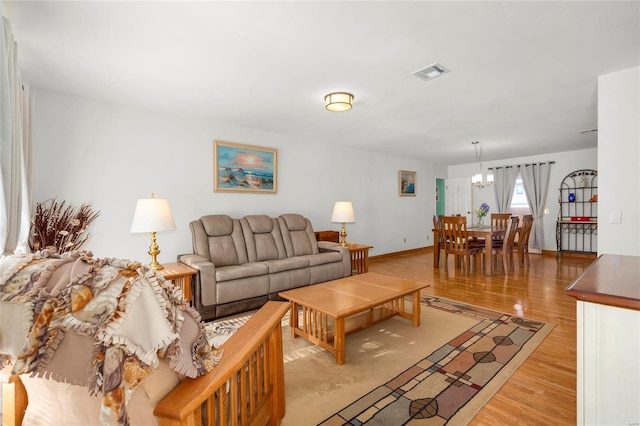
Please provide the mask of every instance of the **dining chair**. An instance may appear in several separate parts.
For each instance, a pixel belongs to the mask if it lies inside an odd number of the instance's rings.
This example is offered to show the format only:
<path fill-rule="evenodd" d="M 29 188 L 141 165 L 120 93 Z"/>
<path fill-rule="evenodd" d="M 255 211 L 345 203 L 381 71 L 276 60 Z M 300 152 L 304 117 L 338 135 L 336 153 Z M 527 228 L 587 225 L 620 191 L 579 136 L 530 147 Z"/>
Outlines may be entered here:
<path fill-rule="evenodd" d="M 438 239 L 433 241 L 439 249 L 434 253 L 434 267 L 439 267 L 440 261 L 440 251 L 445 249 L 444 241 L 445 241 L 443 225 L 443 220 L 442 222 L 443 215 L 433 215 L 433 226 L 435 238 Z"/>
<path fill-rule="evenodd" d="M 522 226 L 519 233 L 518 241 L 515 242 L 514 247 L 514 251 L 518 252 L 519 263 L 521 267 L 525 265 L 525 263 L 528 268 L 529 264 L 529 239 L 532 229 L 534 220 L 533 215 L 524 215 L 523 217 Z"/>
<path fill-rule="evenodd" d="M 464 260 L 463 265 L 468 275 L 471 270 L 471 256 L 474 256 L 476 261 L 476 268 L 480 270 L 480 255 L 482 251 L 482 245 L 473 244 L 469 239 L 466 224 L 467 220 L 466 216 L 444 216 L 442 220 L 444 232 L 445 262 L 445 270 L 448 270 L 448 262 L 449 254 L 454 255 L 454 265 L 460 266 L 461 260 Z"/>
<path fill-rule="evenodd" d="M 508 223 L 512 216 L 511 213 L 491 213 L 490 218 L 491 216 L 491 226 L 502 226 L 506 227 Z"/>
<path fill-rule="evenodd" d="M 494 227 L 500 226 L 501 227 L 507 227 L 509 221 L 511 217 L 511 213 L 491 213 L 490 218 L 491 216 L 491 226 Z M 493 237 L 494 241 L 503 239 L 505 235 Z"/>
<path fill-rule="evenodd" d="M 484 253 L 485 256 L 490 255 L 495 258 L 495 260 L 501 259 L 502 267 L 505 274 L 514 271 L 514 261 L 513 257 L 515 237 L 518 232 L 519 218 L 518 216 L 513 216 L 506 222 L 507 229 L 502 240 L 492 240 L 492 253 L 488 254 Z"/>

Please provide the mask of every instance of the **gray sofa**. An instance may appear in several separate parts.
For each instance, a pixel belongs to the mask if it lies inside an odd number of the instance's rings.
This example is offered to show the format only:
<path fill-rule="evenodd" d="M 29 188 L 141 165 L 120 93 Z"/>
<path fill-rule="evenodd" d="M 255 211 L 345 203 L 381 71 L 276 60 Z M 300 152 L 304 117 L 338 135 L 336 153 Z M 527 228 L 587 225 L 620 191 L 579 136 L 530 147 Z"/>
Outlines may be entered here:
<path fill-rule="evenodd" d="M 178 255 L 178 260 L 198 270 L 193 283 L 193 303 L 205 321 L 259 308 L 269 300 L 282 300 L 277 294 L 281 291 L 341 278 L 351 275 L 351 261 L 349 249 L 336 243 L 316 240 L 310 220 L 298 214 L 284 214 L 276 218 L 265 215 L 251 215 L 238 219 L 223 215 L 207 215 L 190 223 L 194 254 Z"/>

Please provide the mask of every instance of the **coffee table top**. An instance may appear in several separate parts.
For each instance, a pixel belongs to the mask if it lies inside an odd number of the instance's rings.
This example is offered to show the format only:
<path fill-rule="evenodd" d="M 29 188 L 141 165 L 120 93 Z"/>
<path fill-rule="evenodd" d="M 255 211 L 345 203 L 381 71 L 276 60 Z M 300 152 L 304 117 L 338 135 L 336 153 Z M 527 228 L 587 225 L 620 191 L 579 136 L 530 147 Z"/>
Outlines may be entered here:
<path fill-rule="evenodd" d="M 281 297 L 316 310 L 335 318 L 346 317 L 380 305 L 384 303 L 415 292 L 430 285 L 429 283 L 415 281 L 371 272 L 303 287 L 278 293 Z"/>

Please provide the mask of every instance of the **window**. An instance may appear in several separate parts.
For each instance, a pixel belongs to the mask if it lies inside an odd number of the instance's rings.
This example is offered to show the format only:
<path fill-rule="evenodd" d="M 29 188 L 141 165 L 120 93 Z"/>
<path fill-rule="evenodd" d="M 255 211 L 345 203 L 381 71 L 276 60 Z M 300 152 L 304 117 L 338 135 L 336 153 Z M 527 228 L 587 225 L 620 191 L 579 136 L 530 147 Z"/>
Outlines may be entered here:
<path fill-rule="evenodd" d="M 524 188 L 521 176 L 519 173 L 517 177 L 512 200 L 511 204 L 511 208 L 530 208 L 524 191 Z"/>

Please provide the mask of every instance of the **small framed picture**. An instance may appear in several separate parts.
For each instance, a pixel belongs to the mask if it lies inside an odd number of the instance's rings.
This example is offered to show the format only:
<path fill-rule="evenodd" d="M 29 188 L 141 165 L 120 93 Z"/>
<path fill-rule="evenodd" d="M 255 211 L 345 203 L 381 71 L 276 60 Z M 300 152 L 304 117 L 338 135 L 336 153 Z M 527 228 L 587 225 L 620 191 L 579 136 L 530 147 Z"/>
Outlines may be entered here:
<path fill-rule="evenodd" d="M 416 172 L 414 171 L 399 170 L 398 176 L 399 192 L 399 196 L 416 196 Z"/>
<path fill-rule="evenodd" d="M 239 192 L 262 193 L 277 193 L 277 149 L 220 141 L 214 141 L 214 192 Z"/>

